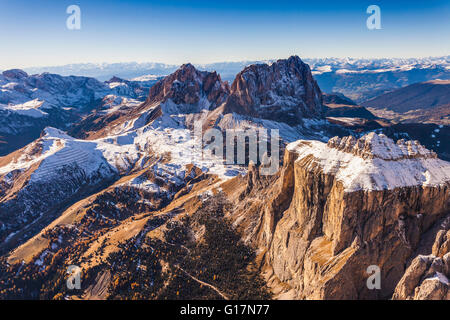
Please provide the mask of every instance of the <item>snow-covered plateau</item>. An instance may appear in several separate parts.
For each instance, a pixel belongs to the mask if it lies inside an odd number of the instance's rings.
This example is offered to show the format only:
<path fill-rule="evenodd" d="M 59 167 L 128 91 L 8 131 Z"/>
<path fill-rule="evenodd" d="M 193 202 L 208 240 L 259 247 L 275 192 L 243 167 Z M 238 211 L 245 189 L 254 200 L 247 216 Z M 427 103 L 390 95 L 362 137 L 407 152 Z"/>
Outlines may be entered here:
<path fill-rule="evenodd" d="M 396 143 L 385 135 L 372 132 L 358 139 L 353 137 L 335 138 L 330 139 L 328 143 L 300 140 L 287 145 L 288 150 L 298 155 L 297 161 L 304 161 L 312 156 L 312 160 L 307 166 L 319 165 L 324 173 L 333 175 L 343 184 L 345 191 L 350 192 L 361 190 L 391 190 L 397 188 L 411 186 L 439 186 L 450 182 L 450 163 L 437 158 L 435 153 L 425 148 L 416 141 L 408 141 L 400 140 Z"/>

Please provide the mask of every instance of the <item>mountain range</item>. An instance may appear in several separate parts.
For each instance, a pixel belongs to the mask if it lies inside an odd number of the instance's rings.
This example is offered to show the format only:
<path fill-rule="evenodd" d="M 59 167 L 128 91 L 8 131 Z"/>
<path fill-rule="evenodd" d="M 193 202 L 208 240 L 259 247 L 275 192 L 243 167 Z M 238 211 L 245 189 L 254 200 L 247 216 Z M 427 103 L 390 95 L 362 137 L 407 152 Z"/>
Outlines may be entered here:
<path fill-rule="evenodd" d="M 163 77 L 143 77 L 126 81 L 119 73 L 105 82 L 83 76 L 64 76 L 46 73 L 30 75 L 20 70 L 6 70 L 0 77 L 0 111 L 4 115 L 0 133 L 5 142 L 0 160 L 0 299 L 398 299 L 450 299 L 450 175 L 448 126 L 442 123 L 396 123 L 376 115 L 352 99 L 351 91 L 361 98 L 367 90 L 384 90 L 406 85 L 415 78 L 448 76 L 448 58 L 413 60 L 372 60 L 318 59 L 309 65 L 296 55 L 289 58 L 242 66 L 230 84 L 222 79 L 222 73 L 184 64 Z M 335 83 L 325 91 L 318 80 L 327 81 L 329 73 L 351 81 L 371 81 L 361 89 Z M 263 158 L 270 157 L 279 169 L 267 176 L 264 161 L 251 161 L 252 143 L 261 152 L 271 146 Z M 72 290 L 66 286 L 67 268 L 76 265 L 82 270 L 82 289 Z M 368 270 L 374 266 L 380 270 L 381 287 L 374 291 L 367 286 Z M 241 141 L 246 151 L 241 164 L 235 148 L 239 142 L 239 131 L 248 133 Z M 373 79 L 393 78 L 387 74 L 401 74 L 401 80 L 378 82 Z M 382 106 L 391 109 L 404 108 L 399 92 L 396 105 Z M 230 142 L 211 151 L 209 146 L 223 139 Z M 131 65 L 128 77 L 140 76 Z M 447 92 L 432 91 L 440 100 Z"/>

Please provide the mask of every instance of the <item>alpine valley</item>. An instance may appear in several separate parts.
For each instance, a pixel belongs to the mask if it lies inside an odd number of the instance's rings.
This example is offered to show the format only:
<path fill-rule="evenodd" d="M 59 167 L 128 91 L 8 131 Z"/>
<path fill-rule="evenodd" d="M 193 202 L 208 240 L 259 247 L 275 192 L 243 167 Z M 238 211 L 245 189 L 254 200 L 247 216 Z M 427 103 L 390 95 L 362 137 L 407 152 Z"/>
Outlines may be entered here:
<path fill-rule="evenodd" d="M 450 300 L 450 168 L 449 57 L 414 59 L 306 59 L 293 56 L 280 60 L 195 66 L 189 63 L 179 67 L 160 64 L 107 66 L 75 65 L 45 70 L 63 74 L 46 73 L 32 74 L 16 69 L 4 71 L 0 76 L 0 299 L 425 299 Z M 226 160 L 230 145 L 224 146 L 223 152 L 205 152 L 212 138 L 206 134 L 211 128 L 227 137 L 229 132 L 268 132 L 255 140 L 244 138 L 245 158 L 243 162 Z M 269 150 L 264 157 L 279 155 L 275 174 L 264 174 L 264 162 L 250 160 L 251 143 L 279 147 Z M 81 286 L 72 290 L 66 285 L 68 266 L 77 266 L 81 273 Z M 367 284 L 374 266 L 381 285 L 374 289 Z M 274 141 L 275 130 L 280 136 Z"/>

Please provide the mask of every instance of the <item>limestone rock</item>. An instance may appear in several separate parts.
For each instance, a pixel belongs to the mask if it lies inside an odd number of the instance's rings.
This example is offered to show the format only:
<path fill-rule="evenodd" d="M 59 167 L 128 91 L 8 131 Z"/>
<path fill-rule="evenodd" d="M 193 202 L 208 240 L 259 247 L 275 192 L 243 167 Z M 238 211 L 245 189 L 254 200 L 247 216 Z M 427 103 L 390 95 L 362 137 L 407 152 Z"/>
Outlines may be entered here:
<path fill-rule="evenodd" d="M 288 296 L 297 299 L 366 299 L 391 298 L 397 284 L 403 276 L 405 285 L 400 296 L 405 299 L 421 280 L 422 274 L 428 270 L 444 273 L 446 266 L 442 257 L 438 262 L 424 257 L 412 263 L 412 272 L 405 276 L 405 265 L 421 241 L 422 234 L 432 226 L 449 211 L 450 187 L 450 164 L 437 158 L 429 151 L 415 142 L 400 141 L 396 143 L 384 136 L 373 133 L 358 139 L 350 137 L 331 140 L 326 144 L 314 141 L 299 141 L 287 146 L 283 168 L 273 184 L 258 187 L 258 192 L 249 192 L 236 208 L 235 215 L 246 216 L 249 204 L 261 201 L 258 214 L 253 214 L 252 219 L 258 219 L 245 230 L 254 236 L 251 240 L 265 257 L 262 262 L 268 282 L 273 284 L 280 298 Z M 380 270 L 381 289 L 369 289 L 366 284 L 370 275 L 367 270 L 371 266 L 377 266 Z M 427 180 L 421 179 L 428 174 L 433 176 Z M 442 243 L 446 243 L 446 238 L 441 236 Z M 401 180 L 407 176 L 411 180 Z"/>
<path fill-rule="evenodd" d="M 247 67 L 237 75 L 231 87 L 230 95 L 224 106 L 224 113 L 236 113 L 261 118 L 284 122 L 293 125 L 301 123 L 302 118 L 318 118 L 323 117 L 322 94 L 318 86 L 311 73 L 309 66 L 302 61 L 298 56 L 293 56 L 288 59 L 283 60 L 279 60 L 270 65 L 266 64 L 261 64 L 251 65 Z"/>

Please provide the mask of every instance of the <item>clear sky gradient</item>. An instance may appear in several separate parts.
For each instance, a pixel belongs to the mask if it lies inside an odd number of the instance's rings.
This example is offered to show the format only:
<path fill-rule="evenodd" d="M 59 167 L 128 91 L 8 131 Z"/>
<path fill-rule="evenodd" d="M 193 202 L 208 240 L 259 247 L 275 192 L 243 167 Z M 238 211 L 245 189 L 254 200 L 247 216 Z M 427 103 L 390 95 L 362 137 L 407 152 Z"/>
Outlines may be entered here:
<path fill-rule="evenodd" d="M 279 0 L 265 1 L 225 0 L 221 1 L 191 0 L 187 1 L 175 0 L 146 1 L 42 0 L 0 0 L 0 69 L 57 65 L 86 62 L 161 62 L 175 64 L 190 62 L 199 64 L 226 61 L 258 60 L 287 57 L 294 54 L 304 57 L 416 57 L 450 55 L 450 0 L 409 1 L 375 1 Z M 66 28 L 67 8 L 71 3 L 81 7 L 81 30 L 71 31 Z M 368 30 L 366 26 L 367 8 L 371 3 L 381 7 L 381 30 Z"/>

